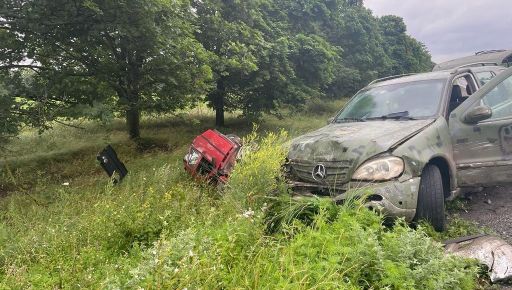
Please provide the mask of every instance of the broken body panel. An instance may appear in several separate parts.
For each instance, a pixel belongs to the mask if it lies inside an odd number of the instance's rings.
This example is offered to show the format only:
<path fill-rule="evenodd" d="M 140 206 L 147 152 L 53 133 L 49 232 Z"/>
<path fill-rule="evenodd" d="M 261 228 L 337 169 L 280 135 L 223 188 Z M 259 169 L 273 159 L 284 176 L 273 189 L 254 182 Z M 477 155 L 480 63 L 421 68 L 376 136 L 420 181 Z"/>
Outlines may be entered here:
<path fill-rule="evenodd" d="M 189 150 L 189 153 L 185 156 L 183 161 L 185 170 L 195 177 L 215 182 L 225 183 L 235 164 L 239 152 L 241 148 L 240 139 L 236 136 L 226 136 L 215 130 L 208 130 L 195 138 Z"/>
<path fill-rule="evenodd" d="M 474 237 L 470 237 L 466 239 L 462 238 L 461 241 L 451 241 L 445 242 L 445 253 L 467 258 L 475 259 L 488 267 L 488 274 L 492 283 L 512 279 L 512 246 L 500 238 L 486 235 L 479 235 Z"/>
<path fill-rule="evenodd" d="M 330 196 L 336 201 L 343 201 L 347 191 L 362 187 L 371 189 L 376 196 L 367 202 L 367 206 L 381 210 L 391 216 L 402 216 L 411 221 L 415 215 L 422 172 L 427 164 L 434 164 L 440 169 L 442 177 L 444 196 L 449 197 L 457 193 L 459 188 L 491 185 L 512 182 L 512 113 L 501 120 L 485 121 L 475 124 L 469 124 L 464 118 L 470 110 L 480 103 L 483 96 L 512 73 L 510 69 L 491 80 L 480 90 L 470 96 L 451 113 L 449 108 L 455 79 L 464 77 L 472 82 L 468 87 L 480 88 L 471 69 L 421 74 L 388 80 L 370 86 L 399 84 L 403 82 L 420 81 L 431 78 L 445 78 L 446 84 L 437 115 L 431 118 L 400 120 L 363 120 L 338 124 L 333 122 L 325 127 L 297 138 L 293 140 L 285 167 L 288 178 L 295 194 Z M 388 180 L 362 182 L 353 178 L 354 173 L 366 163 L 384 156 L 395 156 L 403 160 L 403 172 L 395 178 Z M 486 68 L 477 68 L 479 72 Z M 321 171 L 319 176 L 315 170 Z"/>

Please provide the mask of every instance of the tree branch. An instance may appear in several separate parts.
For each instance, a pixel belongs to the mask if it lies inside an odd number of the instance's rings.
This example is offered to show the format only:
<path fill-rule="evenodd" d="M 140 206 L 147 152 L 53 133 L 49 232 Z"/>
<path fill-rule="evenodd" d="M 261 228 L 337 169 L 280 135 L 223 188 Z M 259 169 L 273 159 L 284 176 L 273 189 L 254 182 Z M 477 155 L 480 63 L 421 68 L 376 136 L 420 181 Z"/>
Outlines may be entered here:
<path fill-rule="evenodd" d="M 14 64 L 9 64 L 7 65 L 0 65 L 0 69 L 4 69 L 19 68 L 40 69 L 38 70 L 48 70 L 48 68 L 41 66 L 36 65 Z"/>
<path fill-rule="evenodd" d="M 78 129 L 85 130 L 86 128 L 70 124 L 62 122 L 57 120 L 52 120 L 55 122 L 64 126 L 65 126 Z"/>

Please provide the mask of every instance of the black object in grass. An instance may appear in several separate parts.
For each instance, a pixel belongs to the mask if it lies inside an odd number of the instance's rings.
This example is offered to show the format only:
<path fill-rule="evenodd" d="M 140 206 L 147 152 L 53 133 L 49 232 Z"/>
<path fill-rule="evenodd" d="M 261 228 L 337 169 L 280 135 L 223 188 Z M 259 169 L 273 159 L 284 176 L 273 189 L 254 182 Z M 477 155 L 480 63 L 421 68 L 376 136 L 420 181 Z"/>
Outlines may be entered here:
<path fill-rule="evenodd" d="M 106 172 L 111 179 L 114 176 L 113 180 L 115 184 L 119 182 L 128 174 L 128 171 L 124 164 L 119 160 L 117 154 L 113 148 L 109 145 L 104 149 L 97 155 L 97 159 L 100 163 L 101 166 Z"/>

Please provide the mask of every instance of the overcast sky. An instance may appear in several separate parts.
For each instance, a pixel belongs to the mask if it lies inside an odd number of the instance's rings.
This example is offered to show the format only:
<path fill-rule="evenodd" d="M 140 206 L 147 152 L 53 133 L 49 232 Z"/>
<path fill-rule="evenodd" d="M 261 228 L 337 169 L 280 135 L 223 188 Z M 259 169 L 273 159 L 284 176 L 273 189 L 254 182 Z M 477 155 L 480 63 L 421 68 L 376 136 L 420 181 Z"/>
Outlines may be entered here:
<path fill-rule="evenodd" d="M 512 49 L 512 0 L 364 0 L 365 6 L 369 8 L 378 16 L 393 14 L 403 17 L 408 29 L 408 33 L 426 45 L 431 53 L 435 62 L 440 62 L 462 56 L 471 55 L 478 51 L 492 49 Z"/>

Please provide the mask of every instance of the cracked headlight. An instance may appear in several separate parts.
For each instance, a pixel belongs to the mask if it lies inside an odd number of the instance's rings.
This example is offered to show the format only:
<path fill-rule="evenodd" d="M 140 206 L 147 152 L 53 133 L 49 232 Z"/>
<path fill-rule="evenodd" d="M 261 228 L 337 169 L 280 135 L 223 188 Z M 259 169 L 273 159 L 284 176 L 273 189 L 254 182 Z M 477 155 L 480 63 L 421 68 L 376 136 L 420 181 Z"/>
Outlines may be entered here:
<path fill-rule="evenodd" d="M 196 151 L 192 149 L 189 154 L 188 153 L 185 157 L 186 162 L 190 165 L 196 165 L 199 160 L 201 157 L 201 155 Z"/>
<path fill-rule="evenodd" d="M 365 162 L 357 169 L 353 175 L 352 179 L 356 180 L 371 181 L 380 181 L 389 180 L 395 178 L 399 176 L 403 173 L 404 169 L 404 163 L 402 159 L 394 156 L 390 156 L 388 157 L 383 157 Z"/>

